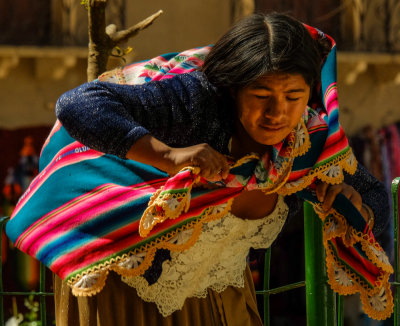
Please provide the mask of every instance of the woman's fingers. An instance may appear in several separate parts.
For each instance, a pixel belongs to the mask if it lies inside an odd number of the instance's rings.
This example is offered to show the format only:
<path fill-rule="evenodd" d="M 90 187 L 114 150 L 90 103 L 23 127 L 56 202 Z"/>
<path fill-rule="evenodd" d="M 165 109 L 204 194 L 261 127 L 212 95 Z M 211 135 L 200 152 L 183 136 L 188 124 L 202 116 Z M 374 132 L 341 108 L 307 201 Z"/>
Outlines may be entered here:
<path fill-rule="evenodd" d="M 324 200 L 322 204 L 322 208 L 324 211 L 328 211 L 331 209 L 333 202 L 338 194 L 342 192 L 342 187 L 341 187 L 338 185 L 328 185 L 324 198 Z"/>
<path fill-rule="evenodd" d="M 353 204 L 360 212 L 362 208 L 362 198 L 360 194 L 352 187 L 348 185 L 345 186 L 347 186 L 343 193 Z"/>
<path fill-rule="evenodd" d="M 322 204 L 322 209 L 325 211 L 329 211 L 332 206 L 334 201 L 338 194 L 342 194 L 351 201 L 356 208 L 361 212 L 362 204 L 362 199 L 360 194 L 352 187 L 344 183 L 342 183 L 335 185 L 330 185 L 323 182 L 316 185 L 316 194 L 318 199 Z"/>
<path fill-rule="evenodd" d="M 229 167 L 228 163 L 224 160 L 220 159 L 222 160 L 211 162 L 207 162 L 203 165 L 200 165 L 200 175 L 206 179 L 212 181 L 218 181 L 227 177 L 229 173 Z"/>
<path fill-rule="evenodd" d="M 167 156 L 172 163 L 173 168 L 166 172 L 171 174 L 175 174 L 183 168 L 187 166 L 196 166 L 200 168 L 200 176 L 211 181 L 218 181 L 227 178 L 229 173 L 230 168 L 226 157 L 205 143 L 204 144 L 200 144 L 183 148 L 171 148 Z"/>
<path fill-rule="evenodd" d="M 322 203 L 323 203 L 325 198 L 327 187 L 328 189 L 329 184 L 322 182 L 321 182 L 316 185 L 316 193 L 318 200 Z"/>
<path fill-rule="evenodd" d="M 220 153 L 216 151 L 207 144 L 201 144 L 196 148 L 194 148 L 193 156 L 191 160 L 193 164 L 200 167 L 200 175 L 204 178 L 211 181 L 218 181 L 227 177 L 229 173 L 229 165 L 225 156 Z"/>
<path fill-rule="evenodd" d="M 230 167 L 227 160 L 225 156 L 223 156 L 221 172 L 220 173 L 222 179 L 226 179 L 228 176 L 230 171 Z"/>

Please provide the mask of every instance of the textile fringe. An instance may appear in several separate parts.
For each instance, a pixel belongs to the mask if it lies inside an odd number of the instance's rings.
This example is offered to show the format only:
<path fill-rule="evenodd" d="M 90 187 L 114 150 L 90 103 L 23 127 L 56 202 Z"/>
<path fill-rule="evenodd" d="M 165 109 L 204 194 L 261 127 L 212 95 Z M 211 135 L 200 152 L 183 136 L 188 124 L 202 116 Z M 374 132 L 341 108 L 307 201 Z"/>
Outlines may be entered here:
<path fill-rule="evenodd" d="M 360 293 L 362 303 L 364 312 L 371 318 L 382 320 L 388 318 L 392 314 L 394 305 L 389 283 L 389 276 L 393 273 L 393 269 L 385 253 L 381 247 L 371 235 L 356 231 L 352 226 L 347 225 L 346 219 L 339 213 L 332 208 L 328 213 L 322 213 L 321 204 L 313 204 L 314 210 L 324 223 L 323 230 L 323 242 L 326 253 L 326 262 L 328 278 L 328 282 L 333 290 L 342 295 L 348 295 L 356 293 Z M 341 239 L 346 247 L 351 247 L 356 243 L 360 243 L 364 252 L 372 263 L 377 267 L 381 269 L 381 273 L 377 278 L 373 287 L 369 285 L 358 275 L 344 263 L 338 259 L 334 252 L 334 248 L 330 241 L 335 238 Z M 347 278 L 339 275 L 341 270 L 346 274 Z"/>

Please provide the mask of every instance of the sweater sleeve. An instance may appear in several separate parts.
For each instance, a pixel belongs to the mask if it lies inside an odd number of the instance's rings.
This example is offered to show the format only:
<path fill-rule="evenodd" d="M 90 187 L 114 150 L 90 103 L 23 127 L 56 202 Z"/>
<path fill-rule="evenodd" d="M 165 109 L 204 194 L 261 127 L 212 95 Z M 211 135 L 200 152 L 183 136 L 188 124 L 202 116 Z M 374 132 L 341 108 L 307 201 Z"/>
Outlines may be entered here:
<path fill-rule="evenodd" d="M 216 91 L 200 72 L 178 75 L 172 78 L 151 82 L 141 85 L 122 85 L 96 81 L 86 83 L 62 95 L 58 100 L 56 106 L 56 115 L 71 136 L 86 145 L 97 150 L 125 158 L 128 151 L 135 141 L 149 133 L 162 141 L 167 142 L 176 138 L 178 130 L 182 137 L 190 131 L 190 127 L 200 113 L 199 109 L 211 106 L 200 102 L 213 100 Z"/>
<path fill-rule="evenodd" d="M 374 223 L 373 232 L 375 236 L 379 236 L 386 228 L 389 224 L 390 220 L 390 216 L 389 197 L 384 185 L 367 171 L 368 170 L 359 163 L 357 169 L 354 175 L 345 174 L 344 182 L 350 185 L 360 193 L 363 202 L 371 208 L 374 213 Z"/>

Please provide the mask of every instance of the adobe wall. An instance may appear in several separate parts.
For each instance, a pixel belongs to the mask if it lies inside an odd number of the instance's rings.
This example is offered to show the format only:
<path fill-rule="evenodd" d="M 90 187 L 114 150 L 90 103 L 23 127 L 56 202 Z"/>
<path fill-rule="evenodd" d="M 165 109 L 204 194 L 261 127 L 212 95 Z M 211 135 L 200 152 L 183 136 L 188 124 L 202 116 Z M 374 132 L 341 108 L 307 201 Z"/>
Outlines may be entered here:
<path fill-rule="evenodd" d="M 173 52 L 210 44 L 215 42 L 231 25 L 231 8 L 229 0 L 219 0 L 187 1 L 183 5 L 181 0 L 168 0 L 168 7 L 165 0 L 146 1 L 142 8 L 138 7 L 139 3 L 136 1 L 128 1 L 126 4 L 126 26 L 133 25 L 161 9 L 163 13 L 152 26 L 138 34 L 131 42 L 136 58 L 140 60 L 153 57 L 161 53 Z"/>
<path fill-rule="evenodd" d="M 377 128 L 396 122 L 400 122 L 400 55 L 395 55 L 380 53 L 338 53 L 338 92 L 340 108 L 340 121 L 348 134 L 355 134 L 366 125 L 370 125 Z"/>

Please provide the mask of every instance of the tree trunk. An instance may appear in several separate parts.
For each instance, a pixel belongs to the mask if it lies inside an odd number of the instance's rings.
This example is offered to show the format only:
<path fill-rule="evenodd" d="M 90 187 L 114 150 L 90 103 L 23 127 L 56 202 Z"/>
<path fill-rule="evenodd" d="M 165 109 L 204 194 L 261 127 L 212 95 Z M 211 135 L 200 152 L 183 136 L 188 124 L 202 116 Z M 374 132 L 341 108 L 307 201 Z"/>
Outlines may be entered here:
<path fill-rule="evenodd" d="M 106 23 L 105 16 L 106 0 L 89 0 L 88 7 L 88 18 L 89 46 L 87 74 L 88 80 L 89 82 L 97 78 L 102 72 L 106 71 L 106 67 L 109 55 L 112 49 L 109 36 L 106 33 Z"/>
<path fill-rule="evenodd" d="M 161 10 L 145 19 L 137 24 L 127 29 L 121 31 L 117 31 L 116 26 L 112 25 L 106 26 L 105 10 L 106 8 L 107 0 L 88 0 L 87 4 L 88 8 L 88 21 L 89 43 L 88 64 L 87 73 L 88 81 L 91 81 L 95 79 L 102 73 L 106 71 L 108 59 L 114 47 L 121 43 L 126 41 L 137 34 L 142 30 L 149 26 L 162 14 Z"/>

